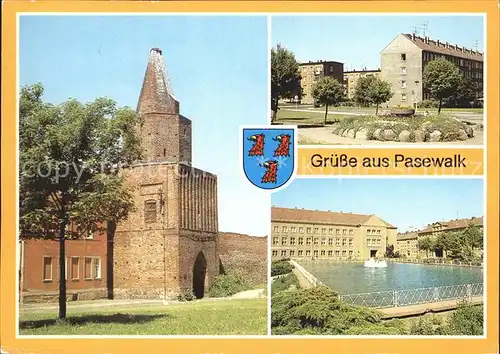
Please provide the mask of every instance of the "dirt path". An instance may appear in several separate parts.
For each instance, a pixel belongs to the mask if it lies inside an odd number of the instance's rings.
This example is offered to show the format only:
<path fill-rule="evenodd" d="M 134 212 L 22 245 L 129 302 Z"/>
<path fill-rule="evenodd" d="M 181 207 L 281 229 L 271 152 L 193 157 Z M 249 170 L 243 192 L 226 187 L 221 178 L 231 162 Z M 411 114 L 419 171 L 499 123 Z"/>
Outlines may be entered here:
<path fill-rule="evenodd" d="M 483 131 L 474 131 L 475 136 L 472 138 L 465 141 L 444 142 L 426 143 L 405 143 L 390 141 L 366 140 L 355 139 L 343 137 L 333 134 L 331 127 L 321 127 L 319 128 L 303 128 L 299 129 L 299 145 L 313 145 L 317 144 L 328 145 L 375 145 L 384 144 L 397 145 L 406 144 L 423 146 L 428 145 L 483 145 Z"/>

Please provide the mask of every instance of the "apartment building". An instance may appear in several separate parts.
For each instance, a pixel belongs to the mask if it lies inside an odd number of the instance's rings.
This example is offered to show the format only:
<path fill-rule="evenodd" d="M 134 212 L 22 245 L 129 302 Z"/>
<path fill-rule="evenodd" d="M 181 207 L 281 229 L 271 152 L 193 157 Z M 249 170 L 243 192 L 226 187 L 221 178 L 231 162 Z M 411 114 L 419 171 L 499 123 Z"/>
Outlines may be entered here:
<path fill-rule="evenodd" d="M 398 252 L 401 257 L 407 258 L 414 259 L 418 258 L 419 254 L 418 245 L 418 232 L 407 232 L 403 233 L 399 233 L 397 236 L 397 243 L 395 246 L 394 252 Z"/>
<path fill-rule="evenodd" d="M 418 249 L 418 241 L 423 238 L 427 237 L 434 239 L 440 234 L 448 232 L 457 232 L 462 231 L 470 225 L 475 225 L 483 232 L 483 217 L 472 217 L 470 218 L 465 218 L 446 221 L 440 221 L 427 225 L 424 229 L 412 232 L 403 233 L 397 234 L 397 242 L 395 248 L 395 252 L 399 252 L 400 255 L 409 258 L 424 258 L 428 257 L 433 258 L 440 258 L 444 255 Z"/>
<path fill-rule="evenodd" d="M 396 245 L 397 228 L 375 215 L 366 215 L 349 213 L 289 208 L 272 207 L 271 216 L 272 227 L 271 231 L 272 251 L 272 259 L 292 258 L 297 259 L 324 259 L 347 260 L 363 260 L 372 257 L 384 257 L 387 245 Z"/>
<path fill-rule="evenodd" d="M 304 63 L 299 64 L 299 70 L 301 77 L 301 88 L 302 92 L 301 101 L 302 104 L 311 104 L 315 102 L 312 95 L 313 86 L 318 79 L 325 76 L 330 76 L 336 79 L 339 83 L 343 83 L 343 63 L 332 61 L 324 61 L 320 61 Z"/>
<path fill-rule="evenodd" d="M 430 99 L 429 93 L 422 81 L 424 67 L 431 61 L 442 57 L 455 64 L 463 75 L 473 80 L 480 88 L 477 99 L 482 99 L 483 81 L 483 71 L 484 57 L 483 53 L 438 40 L 434 40 L 427 37 L 420 37 L 413 34 L 398 34 L 381 52 L 381 78 L 391 83 L 394 94 L 390 101 L 385 104 L 390 107 L 399 105 L 415 107 L 420 101 Z"/>
<path fill-rule="evenodd" d="M 356 70 L 348 71 L 344 72 L 344 87 L 346 92 L 346 96 L 349 100 L 354 98 L 355 89 L 358 81 L 361 77 L 373 76 L 376 77 L 380 77 L 381 69 L 374 70 L 370 70 L 364 69 L 362 70 Z"/>

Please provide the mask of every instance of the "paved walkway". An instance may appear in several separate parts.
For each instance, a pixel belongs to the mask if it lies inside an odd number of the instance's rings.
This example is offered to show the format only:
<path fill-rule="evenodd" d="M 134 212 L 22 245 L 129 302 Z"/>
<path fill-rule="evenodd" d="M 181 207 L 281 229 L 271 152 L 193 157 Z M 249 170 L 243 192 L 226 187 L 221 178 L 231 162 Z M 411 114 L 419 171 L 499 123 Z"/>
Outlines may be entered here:
<path fill-rule="evenodd" d="M 377 310 L 384 314 L 384 318 L 387 319 L 401 317 L 407 317 L 423 315 L 423 314 L 431 312 L 440 312 L 452 310 L 456 309 L 458 304 L 459 300 L 453 299 L 455 300 L 449 300 L 432 303 L 427 303 L 407 306 L 379 309 Z M 475 305 L 482 304 L 483 302 L 483 297 L 473 297 L 471 302 Z"/>
<path fill-rule="evenodd" d="M 377 145 L 381 144 L 386 145 L 397 145 L 406 144 L 423 146 L 428 145 L 482 145 L 484 140 L 483 141 L 484 132 L 478 130 L 474 132 L 475 136 L 472 138 L 465 141 L 442 142 L 426 143 L 404 143 L 392 141 L 365 140 L 348 138 L 339 136 L 332 133 L 332 127 L 320 127 L 316 128 L 299 128 L 299 140 L 301 145 L 318 144 L 329 145 Z"/>
<path fill-rule="evenodd" d="M 255 289 L 237 293 L 230 297 L 222 298 L 204 298 L 199 300 L 195 300 L 191 302 L 182 302 L 174 300 L 146 300 L 142 299 L 130 300 L 111 300 L 105 299 L 99 300 L 67 302 L 67 310 L 88 311 L 96 311 L 105 310 L 111 308 L 130 308 L 153 307 L 158 307 L 170 305 L 179 305 L 198 302 L 211 302 L 238 299 L 253 299 L 262 298 L 267 295 L 264 289 Z M 20 314 L 29 313 L 51 312 L 59 310 L 58 303 L 26 303 L 20 305 Z"/>
<path fill-rule="evenodd" d="M 249 290 L 238 293 L 233 295 L 231 298 L 236 299 L 249 299 L 262 298 L 267 296 L 267 295 L 264 289 L 252 289 L 254 290 Z"/>
<path fill-rule="evenodd" d="M 299 284 L 302 289 L 306 289 L 312 287 L 311 283 L 307 280 L 301 272 L 295 268 L 292 271 L 296 276 L 299 282 Z"/>

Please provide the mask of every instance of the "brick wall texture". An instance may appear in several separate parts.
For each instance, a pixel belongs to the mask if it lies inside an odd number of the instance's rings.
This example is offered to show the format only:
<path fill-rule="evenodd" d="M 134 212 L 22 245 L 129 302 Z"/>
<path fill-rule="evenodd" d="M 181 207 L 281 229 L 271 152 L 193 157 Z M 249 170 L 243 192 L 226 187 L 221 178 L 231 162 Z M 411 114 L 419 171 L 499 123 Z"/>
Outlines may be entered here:
<path fill-rule="evenodd" d="M 236 233 L 220 232 L 218 235 L 218 250 L 223 267 L 226 272 L 233 271 L 246 277 L 252 284 L 261 284 L 267 282 L 267 274 L 268 270 L 267 259 L 267 237 L 255 237 Z"/>

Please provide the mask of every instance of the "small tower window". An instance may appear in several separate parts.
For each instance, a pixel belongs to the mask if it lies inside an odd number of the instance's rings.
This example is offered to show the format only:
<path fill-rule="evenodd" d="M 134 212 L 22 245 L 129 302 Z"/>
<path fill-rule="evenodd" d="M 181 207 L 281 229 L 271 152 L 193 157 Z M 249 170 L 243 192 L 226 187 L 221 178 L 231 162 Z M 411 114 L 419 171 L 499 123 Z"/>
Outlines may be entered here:
<path fill-rule="evenodd" d="M 146 201 L 145 202 L 144 215 L 144 219 L 146 224 L 151 223 L 155 223 L 157 220 L 157 214 L 156 201 L 154 200 L 148 200 Z"/>
<path fill-rule="evenodd" d="M 404 53 L 401 54 L 401 59 L 402 61 L 406 61 L 406 54 Z"/>
<path fill-rule="evenodd" d="M 164 148 L 163 151 L 163 155 L 165 158 L 166 154 L 166 148 Z"/>

